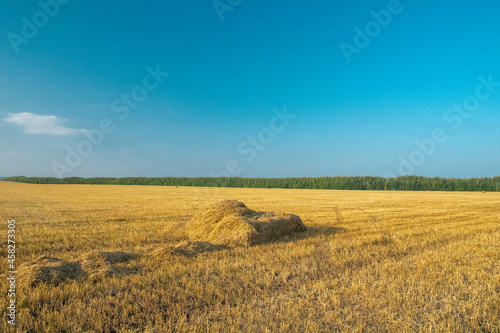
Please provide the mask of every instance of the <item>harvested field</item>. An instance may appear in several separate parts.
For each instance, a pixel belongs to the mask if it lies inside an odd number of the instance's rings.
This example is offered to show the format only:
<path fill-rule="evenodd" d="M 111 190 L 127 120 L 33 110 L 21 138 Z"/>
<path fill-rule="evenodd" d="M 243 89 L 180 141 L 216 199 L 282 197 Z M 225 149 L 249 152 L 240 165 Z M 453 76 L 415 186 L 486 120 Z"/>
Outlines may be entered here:
<path fill-rule="evenodd" d="M 324 332 L 499 332 L 500 323 L 500 193 L 339 191 L 260 189 L 219 189 L 131 186 L 37 185 L 0 182 L 0 216 L 2 220 L 16 219 L 17 311 L 17 329 L 21 332 Z M 249 246 L 228 247 L 192 238 L 187 227 L 193 217 L 203 215 L 208 204 L 224 199 L 241 201 L 256 212 L 290 212 L 300 217 L 307 230 Z M 1 251 L 0 267 L 7 268 L 7 252 Z M 0 297 L 0 307 L 4 319 L 7 297 Z M 0 331 L 9 332 L 10 326 L 2 319 Z M 8 286 L 2 282 L 0 293 L 7 296 Z"/>

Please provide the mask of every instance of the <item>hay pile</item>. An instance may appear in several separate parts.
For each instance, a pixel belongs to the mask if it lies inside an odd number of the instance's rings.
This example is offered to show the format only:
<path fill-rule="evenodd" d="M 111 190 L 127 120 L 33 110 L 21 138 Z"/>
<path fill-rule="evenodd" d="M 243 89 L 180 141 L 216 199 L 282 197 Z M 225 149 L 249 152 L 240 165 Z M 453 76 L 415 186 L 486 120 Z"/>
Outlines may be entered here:
<path fill-rule="evenodd" d="M 92 251 L 73 261 L 69 261 L 51 257 L 43 256 L 39 258 L 32 263 L 19 268 L 20 282 L 22 286 L 35 287 L 42 283 L 44 283 L 56 286 L 71 280 L 76 280 L 80 281 L 86 279 L 97 280 L 103 277 L 107 277 L 117 275 L 118 271 L 114 264 L 127 262 L 137 257 L 137 255 L 123 252 L 110 252 Z"/>
<path fill-rule="evenodd" d="M 86 274 L 82 269 L 79 263 L 77 262 L 68 261 L 50 257 L 42 256 L 30 265 L 21 266 L 19 270 L 20 279 L 20 283 L 22 286 L 35 287 L 42 283 L 52 284 L 56 286 L 61 284 L 70 280 L 81 280 L 85 278 Z"/>
<path fill-rule="evenodd" d="M 152 257 L 165 256 L 183 256 L 191 258 L 203 253 L 217 252 L 226 249 L 230 246 L 251 246 L 257 244 L 271 242 L 300 231 L 307 231 L 306 227 L 298 216 L 286 213 L 262 212 L 257 212 L 248 208 L 244 203 L 233 200 L 222 200 L 208 205 L 205 211 L 193 217 L 186 225 L 187 235 L 194 240 L 183 241 L 174 246 L 166 246 L 158 248 L 151 253 Z M 72 261 L 49 257 L 40 257 L 33 263 L 20 267 L 20 281 L 23 286 L 34 287 L 42 283 L 50 284 L 56 286 L 71 280 L 98 280 L 105 277 L 120 275 L 137 271 L 133 268 L 119 266 L 138 257 L 138 255 L 119 251 L 115 252 L 93 251 L 87 253 Z"/>
<path fill-rule="evenodd" d="M 301 231 L 306 231 L 307 228 L 299 217 L 295 215 L 286 213 L 257 212 L 248 208 L 244 203 L 233 200 L 222 200 L 208 205 L 205 211 L 200 214 L 193 217 L 187 224 L 187 229 L 188 235 L 194 239 L 202 240 L 220 245 L 233 246 L 250 246 L 261 243 L 271 242 L 285 236 Z"/>

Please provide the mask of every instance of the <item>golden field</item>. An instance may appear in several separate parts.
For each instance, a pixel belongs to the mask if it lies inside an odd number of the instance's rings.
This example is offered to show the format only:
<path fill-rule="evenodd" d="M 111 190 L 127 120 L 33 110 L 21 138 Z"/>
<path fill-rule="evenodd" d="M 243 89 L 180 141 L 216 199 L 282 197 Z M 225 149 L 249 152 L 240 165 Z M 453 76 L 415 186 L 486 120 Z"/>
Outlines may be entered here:
<path fill-rule="evenodd" d="M 500 332 L 500 193 L 352 191 L 274 189 L 209 189 L 189 187 L 78 185 L 37 185 L 0 182 L 1 260 L 2 274 L 7 270 L 7 220 L 16 219 L 16 267 L 27 265 L 43 255 L 72 261 L 91 251 L 121 251 L 137 255 L 134 259 L 117 265 L 114 275 L 95 280 L 88 279 L 69 281 L 58 286 L 43 284 L 33 287 L 22 284 L 21 269 L 18 273 L 16 327 L 19 332 L 379 332 Z M 188 239 L 183 227 L 190 217 L 202 211 L 208 203 L 219 199 L 232 199 L 244 202 L 249 208 L 260 211 L 287 212 L 300 216 L 309 230 L 273 243 L 202 253 L 197 256 L 158 255 L 159 250 Z M 11 328 L 6 319 L 8 285 L 2 275 L 0 306 L 2 313 L 0 332 L 10 332 Z"/>

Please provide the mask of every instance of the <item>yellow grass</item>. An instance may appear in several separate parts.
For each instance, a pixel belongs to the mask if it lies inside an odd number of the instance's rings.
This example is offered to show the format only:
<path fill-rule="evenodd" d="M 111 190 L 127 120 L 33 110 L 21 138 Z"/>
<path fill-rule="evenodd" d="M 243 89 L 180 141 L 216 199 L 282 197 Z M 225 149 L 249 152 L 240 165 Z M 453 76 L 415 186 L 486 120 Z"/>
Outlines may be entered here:
<path fill-rule="evenodd" d="M 499 332 L 500 326 L 500 193 L 410 192 L 378 192 L 262 189 L 207 189 L 184 187 L 101 186 L 93 185 L 35 185 L 0 182 L 0 216 L 2 223 L 0 263 L 3 273 L 7 266 L 7 219 L 15 219 L 17 227 L 17 265 L 27 267 L 42 256 L 80 263 L 85 271 L 84 260 L 103 252 L 123 252 L 132 255 L 134 259 L 113 264 L 108 274 L 99 279 L 85 278 L 67 281 L 57 286 L 43 283 L 35 287 L 17 285 L 17 327 L 20 332 L 322 332 L 342 331 L 351 332 L 387 331 L 400 332 Z M 220 199 L 238 200 L 257 211 L 286 212 L 298 215 L 309 229 L 276 242 L 249 247 L 221 248 L 190 242 L 184 227 L 190 217 L 201 212 L 209 202 Z M 0 331 L 8 332 L 10 328 L 5 319 L 8 287 L 2 275 L 0 306 L 2 313 Z"/>

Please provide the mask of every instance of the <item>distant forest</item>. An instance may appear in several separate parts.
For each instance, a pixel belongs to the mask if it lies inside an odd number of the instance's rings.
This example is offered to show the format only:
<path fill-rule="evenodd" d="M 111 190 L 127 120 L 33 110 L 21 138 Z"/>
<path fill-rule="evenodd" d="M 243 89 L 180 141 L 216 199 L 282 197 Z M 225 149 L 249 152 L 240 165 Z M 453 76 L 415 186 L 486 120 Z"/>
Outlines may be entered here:
<path fill-rule="evenodd" d="M 323 189 L 344 190 L 391 190 L 414 191 L 493 191 L 500 192 L 500 175 L 492 178 L 466 178 L 468 179 L 413 176 L 404 176 L 389 178 L 364 176 L 346 177 L 310 177 L 288 178 L 253 178 L 231 177 L 155 177 L 151 178 L 145 177 L 133 177 L 115 178 L 103 177 L 91 178 L 69 177 L 65 178 L 16 176 L 3 178 L 3 181 L 7 181 L 38 184 L 83 184 L 106 185 L 136 185 L 218 187 L 259 188 Z"/>

